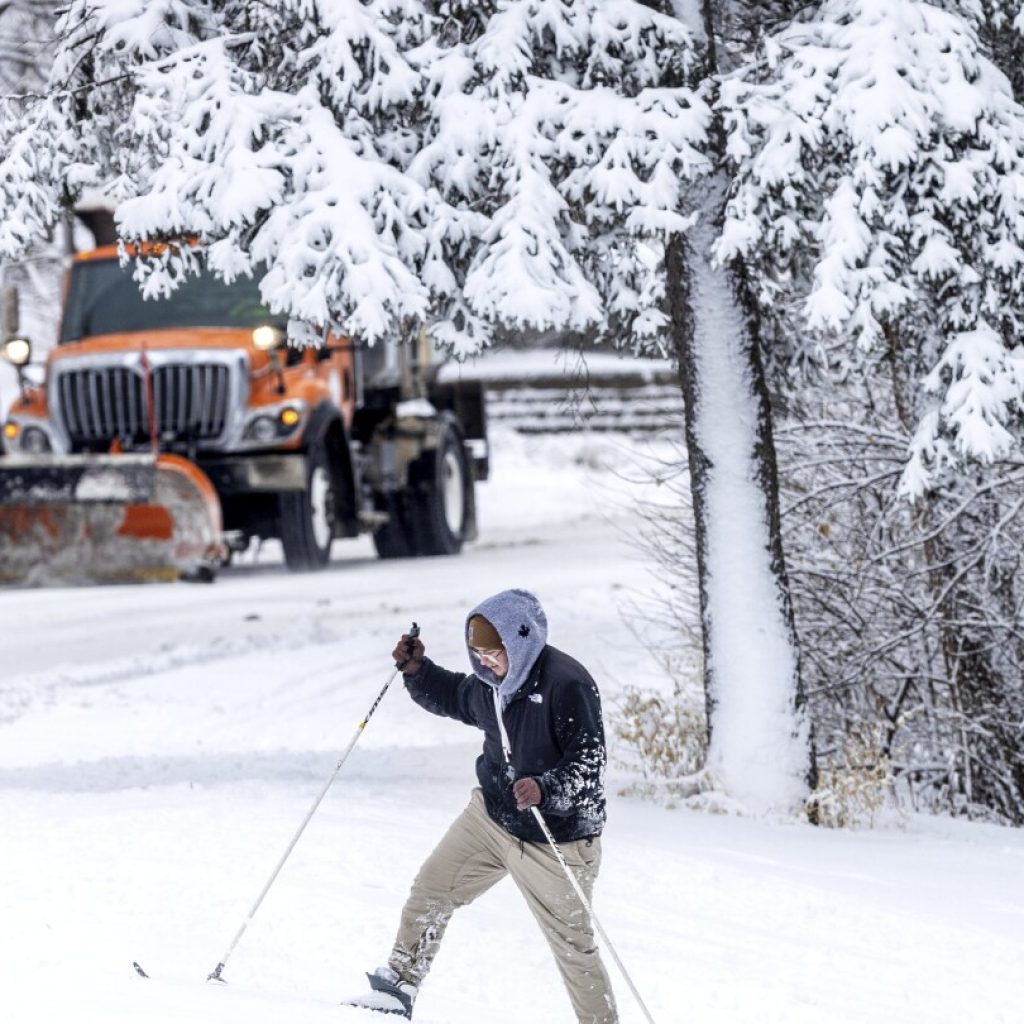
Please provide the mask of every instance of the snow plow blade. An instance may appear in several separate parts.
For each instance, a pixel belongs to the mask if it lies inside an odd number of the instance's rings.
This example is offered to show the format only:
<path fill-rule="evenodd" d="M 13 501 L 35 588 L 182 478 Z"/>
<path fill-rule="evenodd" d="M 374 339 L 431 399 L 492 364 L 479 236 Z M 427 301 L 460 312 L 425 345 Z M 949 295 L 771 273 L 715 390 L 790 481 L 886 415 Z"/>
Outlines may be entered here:
<path fill-rule="evenodd" d="M 194 463 L 174 455 L 119 455 L 37 456 L 7 456 L 0 459 L 0 582 L 38 584 L 172 580 L 183 576 L 209 579 L 224 556 L 219 498 L 209 480 Z"/>

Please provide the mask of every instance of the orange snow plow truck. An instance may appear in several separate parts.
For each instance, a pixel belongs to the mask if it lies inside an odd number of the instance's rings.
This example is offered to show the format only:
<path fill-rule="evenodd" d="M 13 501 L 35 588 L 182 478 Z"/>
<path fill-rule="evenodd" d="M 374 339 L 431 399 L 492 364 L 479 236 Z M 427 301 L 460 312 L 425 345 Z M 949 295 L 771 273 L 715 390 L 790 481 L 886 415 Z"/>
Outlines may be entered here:
<path fill-rule="evenodd" d="M 329 334 L 320 347 L 289 347 L 288 324 L 263 307 L 255 278 L 225 283 L 206 273 L 188 279 L 168 298 L 143 301 L 130 269 L 120 266 L 115 245 L 72 257 L 58 342 L 46 358 L 42 377 L 30 370 L 32 344 L 17 333 L 17 293 L 5 291 L 3 355 L 17 368 L 21 391 L 3 420 L 0 462 L 0 581 L 34 583 L 211 578 L 233 551 L 244 550 L 254 538 L 278 538 L 290 570 L 316 570 L 327 564 L 333 539 L 369 532 L 381 558 L 455 554 L 475 533 L 474 481 L 486 478 L 488 462 L 483 396 L 479 382 L 437 383 L 424 335 L 369 348 Z"/>

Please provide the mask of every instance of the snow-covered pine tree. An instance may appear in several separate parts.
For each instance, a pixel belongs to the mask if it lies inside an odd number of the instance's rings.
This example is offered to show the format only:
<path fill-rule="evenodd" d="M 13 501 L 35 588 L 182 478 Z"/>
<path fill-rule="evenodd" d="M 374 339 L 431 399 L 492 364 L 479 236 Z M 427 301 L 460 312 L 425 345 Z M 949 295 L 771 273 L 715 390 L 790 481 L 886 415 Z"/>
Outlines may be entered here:
<path fill-rule="evenodd" d="M 833 0 L 767 42 L 764 65 L 729 83 L 722 103 L 734 127 L 731 149 L 739 171 L 721 250 L 741 255 L 754 272 L 765 314 L 804 298 L 804 337 L 812 343 L 842 338 L 842 349 L 830 342 L 840 374 L 888 378 L 895 422 L 911 439 L 901 484 L 916 506 L 910 536 L 883 494 L 876 494 L 887 521 L 876 526 L 903 538 L 906 572 L 927 584 L 911 631 L 935 631 L 945 692 L 939 714 L 962 723 L 947 749 L 959 749 L 960 798 L 1020 820 L 1024 799 L 1019 703 L 1020 643 L 1011 624 L 1017 604 L 1013 554 L 1004 541 L 1018 526 L 1009 490 L 1017 476 L 1007 460 L 1019 463 L 1023 424 L 1024 354 L 1018 343 L 1024 286 L 1024 116 L 1006 80 L 985 56 L 969 20 L 920 0 Z M 897 572 L 889 607 L 911 608 Z M 891 557 L 877 553 L 876 576 Z"/>
<path fill-rule="evenodd" d="M 426 5 L 415 0 L 209 4 L 200 0 L 161 0 L 151 3 L 74 0 L 60 23 L 61 46 L 47 97 L 5 109 L 0 253 L 15 255 L 57 219 L 62 205 L 88 187 L 103 189 L 120 202 L 120 227 L 125 239 L 194 236 L 200 249 L 171 251 L 141 268 L 152 293 L 171 286 L 198 253 L 226 277 L 263 265 L 265 299 L 296 318 L 337 327 L 370 341 L 395 329 L 404 318 L 429 319 L 435 340 L 463 353 L 487 342 L 495 322 L 582 327 L 616 315 L 637 337 L 650 338 L 657 328 L 658 277 L 636 239 L 678 228 L 676 170 L 698 166 L 703 106 L 686 90 L 661 90 L 659 78 L 685 61 L 692 46 L 685 26 L 635 3 L 587 4 Z"/>
<path fill-rule="evenodd" d="M 962 15 L 974 28 L 987 55 L 1009 79 L 1016 99 L 1024 103 L 1024 7 L 1019 0 L 948 0 L 943 6 Z"/>

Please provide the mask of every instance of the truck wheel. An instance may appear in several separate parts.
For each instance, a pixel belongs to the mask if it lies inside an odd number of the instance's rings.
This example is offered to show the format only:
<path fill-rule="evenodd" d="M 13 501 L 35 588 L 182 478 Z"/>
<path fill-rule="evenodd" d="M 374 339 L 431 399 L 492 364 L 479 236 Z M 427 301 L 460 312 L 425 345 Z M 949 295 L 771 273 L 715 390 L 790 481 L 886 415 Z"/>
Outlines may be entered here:
<path fill-rule="evenodd" d="M 281 493 L 279 504 L 279 529 L 287 567 L 293 571 L 314 571 L 324 568 L 329 561 L 336 516 L 335 484 L 324 446 L 319 443 L 306 454 L 306 491 Z"/>
<path fill-rule="evenodd" d="M 381 511 L 387 511 L 390 521 L 373 533 L 373 541 L 378 556 L 382 559 L 407 558 L 415 556 L 416 552 L 412 533 L 409 522 L 407 494 L 399 493 L 380 499 L 378 503 Z"/>
<path fill-rule="evenodd" d="M 445 426 L 438 449 L 424 459 L 419 486 L 414 492 L 415 498 L 412 522 L 416 552 L 421 555 L 450 555 L 460 551 L 469 531 L 473 483 L 461 437 L 451 426 Z"/>

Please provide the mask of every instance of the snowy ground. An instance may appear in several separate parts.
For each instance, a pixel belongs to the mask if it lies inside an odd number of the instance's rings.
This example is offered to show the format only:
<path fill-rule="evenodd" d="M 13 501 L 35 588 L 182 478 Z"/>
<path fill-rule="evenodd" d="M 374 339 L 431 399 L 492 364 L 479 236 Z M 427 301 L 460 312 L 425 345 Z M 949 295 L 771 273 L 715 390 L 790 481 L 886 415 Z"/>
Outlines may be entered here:
<path fill-rule="evenodd" d="M 463 664 L 459 627 L 466 607 L 499 588 L 516 585 L 534 588 L 548 608 L 552 642 L 582 657 L 600 681 L 609 708 L 625 682 L 657 685 L 660 672 L 624 623 L 619 608 L 626 595 L 651 583 L 623 533 L 625 484 L 600 469 L 607 439 L 523 439 L 497 438 L 493 480 L 481 488 L 481 540 L 457 558 L 379 564 L 364 541 L 338 545 L 331 571 L 302 579 L 284 574 L 270 553 L 225 575 L 212 587 L 178 585 L 0 592 L 0 979 L 0 1020 L 14 1024 L 55 1020 L 119 1024 L 356 1024 L 368 1015 L 337 1005 L 387 953 L 402 901 L 418 864 L 468 798 L 478 735 L 423 713 L 396 687 L 389 693 L 224 972 L 229 986 L 204 984 L 388 673 L 391 642 L 415 618 L 432 655 L 452 667 Z M 596 910 L 659 1024 L 790 1024 L 1018 1022 L 1024 1019 L 1024 833 L 915 817 L 872 832 L 839 833 L 789 823 L 675 811 L 612 796 Z M 421 1024 L 568 1024 L 572 1018 L 551 961 L 517 892 L 507 882 L 457 915 L 416 1011 Z M 624 1024 L 644 1020 L 612 967 Z M 134 975 L 133 959 L 152 973 L 148 983 Z"/>

